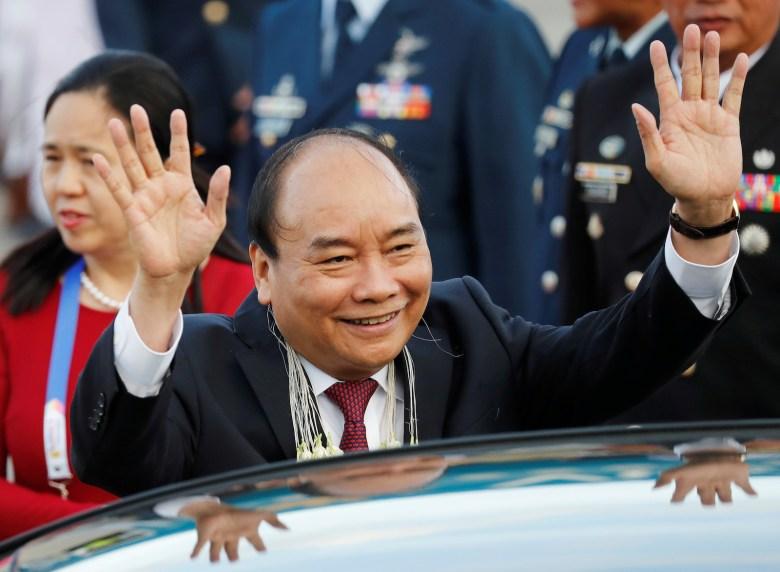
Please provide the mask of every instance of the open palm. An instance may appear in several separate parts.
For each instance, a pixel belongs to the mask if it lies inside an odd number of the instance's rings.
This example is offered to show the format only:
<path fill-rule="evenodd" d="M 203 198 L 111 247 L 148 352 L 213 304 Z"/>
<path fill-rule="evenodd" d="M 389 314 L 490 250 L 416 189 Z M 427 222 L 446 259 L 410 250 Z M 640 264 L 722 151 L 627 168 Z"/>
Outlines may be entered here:
<path fill-rule="evenodd" d="M 125 177 L 114 171 L 102 155 L 96 155 L 94 159 L 98 171 L 121 208 L 128 226 L 130 239 L 142 270 L 151 278 L 163 278 L 174 275 L 190 273 L 208 256 L 225 226 L 225 215 L 230 175 L 229 167 L 219 167 L 210 180 L 207 203 L 203 204 L 193 183 L 186 117 L 180 109 L 171 114 L 171 145 L 169 158 L 164 164 L 155 145 L 145 110 L 136 104 L 130 112 L 135 145 L 130 140 L 124 125 L 118 119 L 112 119 L 109 128 L 113 142 L 118 152 Z"/>
<path fill-rule="evenodd" d="M 735 63 L 732 78 L 719 105 L 719 36 L 712 31 L 704 39 L 704 58 L 701 57 L 701 36 L 697 26 L 689 26 L 685 31 L 683 42 L 682 94 L 670 69 L 665 48 L 661 42 L 654 42 L 651 48 L 651 57 L 660 107 L 660 127 L 656 128 L 655 120 L 648 110 L 636 103 L 633 108 L 645 154 L 647 168 L 669 194 L 675 197 L 679 203 L 730 203 L 738 186 L 742 168 L 742 156 L 739 126 L 739 114 L 742 92 L 747 72 L 747 57 L 742 53 Z"/>

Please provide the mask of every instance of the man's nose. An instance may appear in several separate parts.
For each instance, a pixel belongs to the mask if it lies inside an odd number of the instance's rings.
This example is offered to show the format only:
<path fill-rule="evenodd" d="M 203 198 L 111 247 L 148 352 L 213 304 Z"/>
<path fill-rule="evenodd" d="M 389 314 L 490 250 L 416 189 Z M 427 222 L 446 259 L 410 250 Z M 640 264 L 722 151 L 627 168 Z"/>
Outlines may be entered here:
<path fill-rule="evenodd" d="M 382 258 L 372 259 L 361 262 L 361 271 L 353 291 L 353 295 L 356 300 L 363 302 L 368 301 L 377 302 L 381 302 L 396 295 L 400 289 L 399 284 L 394 274 L 392 267 Z"/>

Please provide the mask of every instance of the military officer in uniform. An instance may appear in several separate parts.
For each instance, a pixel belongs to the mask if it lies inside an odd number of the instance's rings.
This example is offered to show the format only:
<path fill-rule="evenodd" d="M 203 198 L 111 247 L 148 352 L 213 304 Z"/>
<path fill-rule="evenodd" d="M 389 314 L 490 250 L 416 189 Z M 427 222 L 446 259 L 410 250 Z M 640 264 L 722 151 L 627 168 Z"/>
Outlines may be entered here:
<path fill-rule="evenodd" d="M 549 55 L 539 33 L 527 16 L 502 0 L 292 0 L 267 6 L 260 20 L 254 74 L 254 137 L 247 149 L 244 166 L 235 170 L 234 193 L 240 196 L 230 220 L 246 236 L 244 208 L 253 179 L 266 159 L 284 142 L 318 127 L 347 127 L 384 138 L 412 168 L 422 187 L 423 222 L 433 258 L 434 278 L 441 279 L 468 274 L 478 277 L 492 293 L 496 302 L 514 312 L 522 312 L 525 262 L 530 248 L 532 209 L 530 190 L 534 170 L 533 135 L 550 69 Z"/>
<path fill-rule="evenodd" d="M 721 91 L 730 76 L 730 69 L 739 51 L 748 53 L 750 69 L 745 88 L 741 113 L 743 177 L 736 201 L 741 217 L 739 236 L 743 255 L 740 265 L 754 292 L 740 316 L 726 327 L 701 359 L 681 377 L 619 419 L 627 422 L 780 417 L 780 332 L 775 323 L 780 313 L 780 274 L 772 269 L 773 260 L 780 259 L 780 114 L 775 87 L 780 69 L 780 3 L 774 0 L 663 0 L 679 45 L 685 24 L 696 23 L 704 30 L 718 30 L 721 42 Z M 584 312 L 610 304 L 634 289 L 667 231 L 661 221 L 672 205 L 672 200 L 648 175 L 632 117 L 619 118 L 614 111 L 633 101 L 648 102 L 654 88 L 641 69 L 634 65 L 594 80 L 583 89 L 573 135 L 578 161 L 573 165 L 574 191 L 570 196 L 570 212 L 566 246 L 568 317 L 573 319 Z M 680 83 L 680 47 L 670 51 L 672 70 Z M 634 85 L 642 87 L 632 92 L 625 87 Z"/>
<path fill-rule="evenodd" d="M 577 29 L 569 38 L 554 66 L 552 78 L 548 88 L 545 106 L 535 133 L 535 153 L 539 158 L 538 171 L 531 187 L 535 210 L 533 250 L 529 275 L 532 279 L 527 318 L 543 323 L 557 324 L 561 322 L 560 274 L 559 263 L 561 244 L 567 225 L 565 215 L 565 192 L 569 170 L 569 133 L 572 125 L 575 97 L 578 88 L 587 78 L 600 71 L 613 69 L 639 56 L 648 66 L 646 54 L 650 42 L 657 37 L 671 37 L 659 0 L 588 0 L 572 4 Z"/>
<path fill-rule="evenodd" d="M 223 163 L 232 164 L 235 147 L 248 137 L 243 113 L 251 103 L 249 84 L 251 52 L 254 29 L 252 24 L 261 8 L 272 0 L 122 0 L 96 0 L 96 11 L 106 47 L 149 52 L 167 62 L 177 73 L 194 100 L 196 139 L 200 145 L 198 162 L 210 172 Z"/>

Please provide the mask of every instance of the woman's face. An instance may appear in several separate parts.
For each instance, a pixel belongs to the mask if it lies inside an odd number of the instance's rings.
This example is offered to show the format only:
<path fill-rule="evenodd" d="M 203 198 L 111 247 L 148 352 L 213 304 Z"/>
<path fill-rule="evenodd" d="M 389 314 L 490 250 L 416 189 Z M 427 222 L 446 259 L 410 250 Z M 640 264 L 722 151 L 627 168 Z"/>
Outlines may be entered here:
<path fill-rule="evenodd" d="M 73 252 L 85 255 L 111 255 L 129 247 L 127 228 L 119 206 L 93 166 L 92 155 L 100 152 L 112 166 L 119 166 L 119 157 L 112 143 L 106 124 L 110 118 L 123 116 L 108 105 L 99 91 L 66 92 L 56 99 L 45 120 L 44 129 L 42 184 L 48 207 L 66 246 Z M 127 182 L 121 169 L 116 169 L 122 178 Z"/>

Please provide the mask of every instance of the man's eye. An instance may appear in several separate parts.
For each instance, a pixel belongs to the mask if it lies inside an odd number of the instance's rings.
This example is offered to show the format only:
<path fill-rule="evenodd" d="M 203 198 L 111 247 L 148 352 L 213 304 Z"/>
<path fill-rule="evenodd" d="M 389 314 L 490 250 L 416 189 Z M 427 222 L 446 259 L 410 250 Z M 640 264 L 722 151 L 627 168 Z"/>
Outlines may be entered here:
<path fill-rule="evenodd" d="M 54 162 L 59 160 L 60 159 L 58 155 L 48 153 L 44 155 L 44 160 L 47 162 Z"/>
<path fill-rule="evenodd" d="M 348 256 L 342 255 L 340 256 L 335 256 L 325 260 L 322 264 L 331 265 L 340 264 L 348 262 L 350 259 Z"/>
<path fill-rule="evenodd" d="M 406 244 L 401 244 L 393 247 L 391 250 L 396 253 L 403 252 L 410 250 L 413 246 L 412 244 L 408 244 L 404 243 Z"/>

